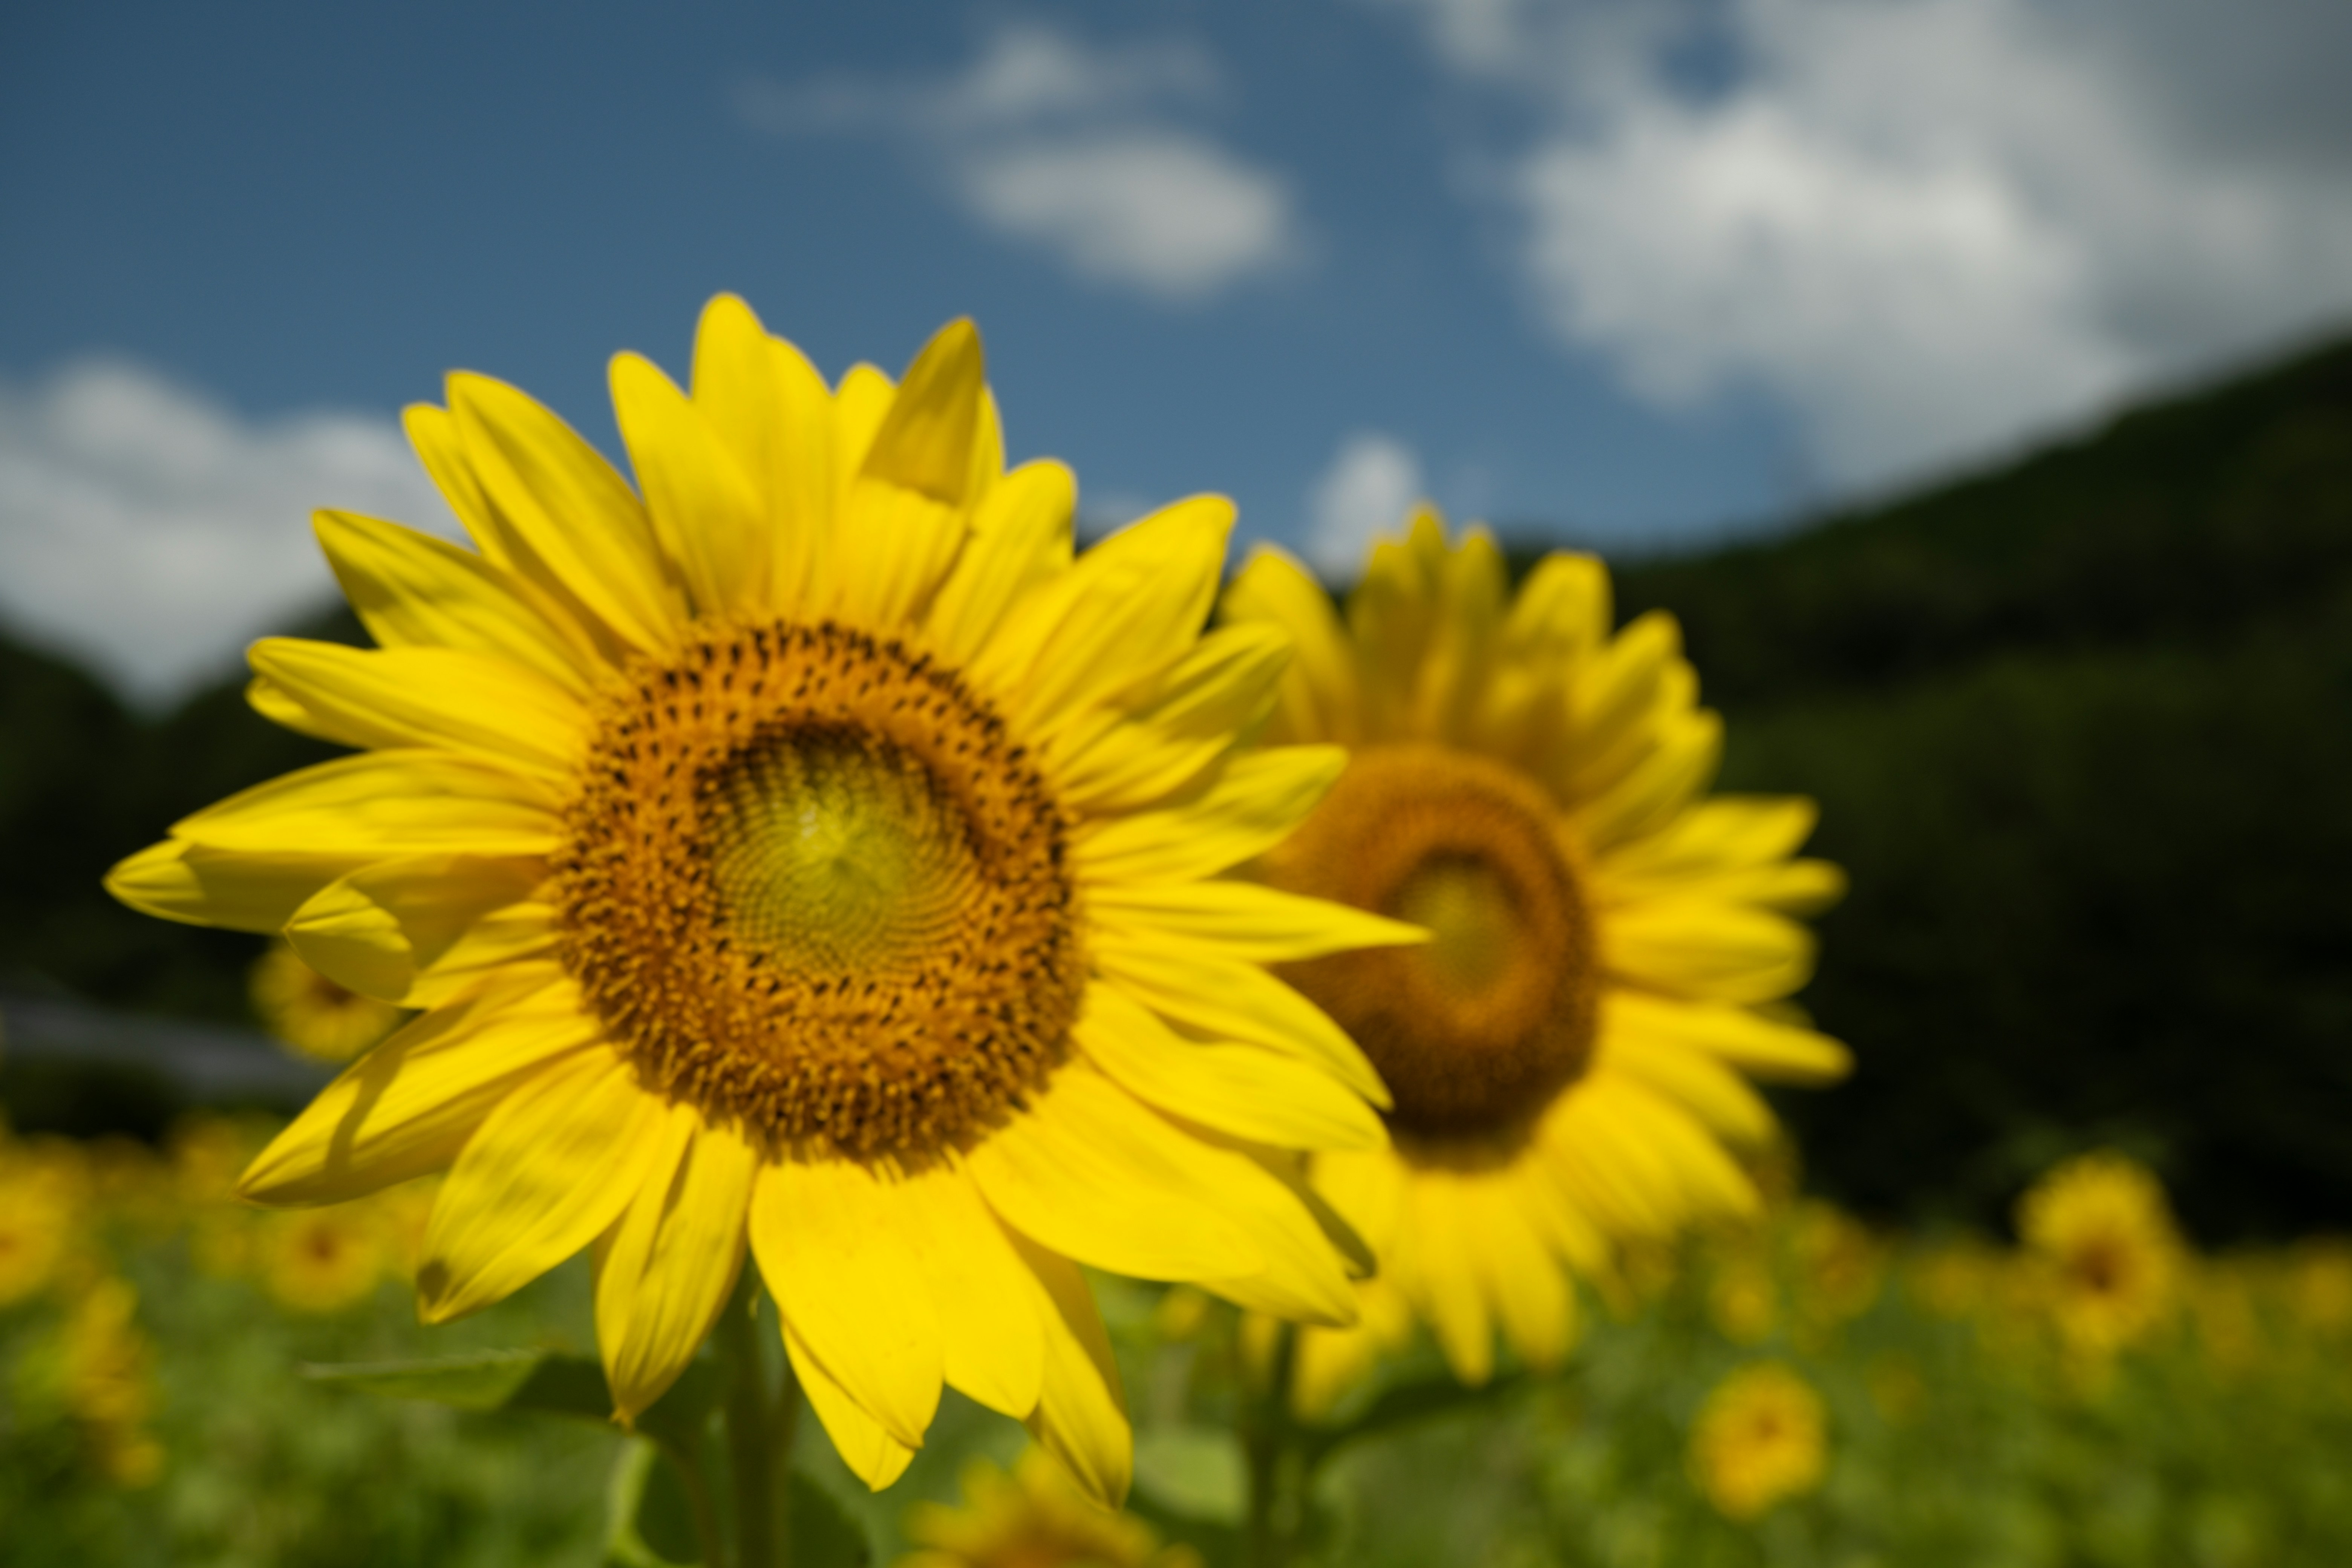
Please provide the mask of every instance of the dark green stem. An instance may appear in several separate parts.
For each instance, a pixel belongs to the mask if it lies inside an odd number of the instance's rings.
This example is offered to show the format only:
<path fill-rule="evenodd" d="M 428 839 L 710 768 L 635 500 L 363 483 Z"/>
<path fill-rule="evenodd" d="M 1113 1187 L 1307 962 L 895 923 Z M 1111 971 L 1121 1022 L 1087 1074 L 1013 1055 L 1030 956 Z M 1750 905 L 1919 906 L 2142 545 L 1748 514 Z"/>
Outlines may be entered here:
<path fill-rule="evenodd" d="M 1244 1403 L 1242 1436 L 1244 1449 L 1248 1489 L 1244 1561 L 1246 1568 L 1286 1568 L 1293 1555 L 1300 1500 L 1286 1495 L 1298 1483 L 1303 1466 L 1296 1450 L 1298 1432 L 1289 1412 L 1289 1394 L 1294 1373 L 1297 1330 L 1286 1323 L 1279 1328 L 1265 1388 L 1254 1392 Z"/>
<path fill-rule="evenodd" d="M 697 1457 L 658 1439 L 656 1444 L 665 1461 L 673 1466 L 687 1499 L 700 1559 L 707 1565 L 725 1563 L 726 1540 L 706 1474 Z"/>
<path fill-rule="evenodd" d="M 747 1268 L 719 1321 L 715 1337 L 725 1389 L 725 1413 L 736 1530 L 735 1568 L 788 1568 L 789 1542 L 781 1528 L 783 1514 L 775 1400 L 770 1387 L 757 1310 L 759 1294 L 755 1273 Z"/>

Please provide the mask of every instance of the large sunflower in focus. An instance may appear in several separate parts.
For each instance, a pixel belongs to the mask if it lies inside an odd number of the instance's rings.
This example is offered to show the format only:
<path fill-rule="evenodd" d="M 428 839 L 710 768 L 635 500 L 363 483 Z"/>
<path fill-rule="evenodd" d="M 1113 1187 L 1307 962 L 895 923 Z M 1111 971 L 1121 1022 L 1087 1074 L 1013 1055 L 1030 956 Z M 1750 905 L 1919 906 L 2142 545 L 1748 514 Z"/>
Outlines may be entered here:
<path fill-rule="evenodd" d="M 320 513 L 320 539 L 376 650 L 273 639 L 255 647 L 254 704 L 278 722 L 362 750 L 200 811 L 110 877 L 120 898 L 163 917 L 285 934 L 308 963 L 350 989 L 425 1013 L 339 1079 L 245 1173 L 244 1194 L 271 1205 L 338 1202 L 446 1166 L 417 1271 L 427 1320 L 470 1312 L 593 1245 L 599 1343 L 623 1417 L 670 1384 L 714 1322 L 748 1248 L 780 1307 L 791 1363 L 840 1450 L 871 1485 L 893 1479 L 922 1440 L 945 1383 L 1023 1420 L 1101 1497 L 1124 1492 L 1129 1439 L 1108 1342 L 1077 1265 L 1203 1285 L 1257 1310 L 1339 1323 L 1356 1310 L 1340 1256 L 1267 1151 L 1377 1146 L 1379 1082 L 1342 1034 L 1259 966 L 1412 934 L 1357 912 L 1216 876 L 1288 834 L 1345 762 L 1334 749 L 1238 750 L 1235 740 L 1269 705 L 1286 645 L 1267 626 L 1200 633 L 1217 585 L 1232 508 L 1217 498 L 1180 502 L 1073 559 L 1073 479 L 1051 462 L 1006 470 L 977 333 L 959 321 L 935 336 L 899 383 L 861 365 L 834 388 L 731 297 L 705 312 L 688 395 L 635 355 L 614 360 L 611 384 L 637 489 L 544 407 L 494 380 L 452 376 L 446 406 L 411 409 L 409 433 L 478 551 L 359 516 Z"/>
<path fill-rule="evenodd" d="M 1557 1363 L 1573 1333 L 1572 1299 L 1561 1264 L 1599 1273 L 1619 1241 L 1662 1237 L 1699 1216 L 1748 1209 L 1755 1193 L 1725 1145 L 1755 1145 L 1771 1131 L 1769 1112 L 1740 1075 L 1821 1082 L 1845 1070 L 1844 1048 L 1770 1009 L 1809 977 L 1812 941 L 1792 917 L 1825 907 L 1843 889 L 1834 866 L 1791 857 L 1815 816 L 1800 798 L 1704 797 L 1719 753 L 1719 721 L 1696 705 L 1696 682 L 1670 617 L 1647 614 L 1613 635 L 1609 578 L 1596 559 L 1556 552 L 1511 597 L 1500 552 L 1482 530 L 1450 548 L 1436 514 L 1423 509 L 1404 539 L 1379 542 L 1340 620 L 1318 583 L 1278 552 L 1256 553 L 1227 593 L 1230 627 L 1278 626 L 1298 645 L 1268 728 L 1269 740 L 1348 746 L 1349 768 L 1298 834 L 1257 864 L 1267 882 L 1431 928 L 1428 945 L 1296 960 L 1279 971 L 1351 1032 L 1391 1088 L 1392 1146 L 1318 1156 L 1314 1183 L 1381 1255 L 1363 1327 L 1302 1336 L 1297 1398 L 1310 1412 L 1326 1405 L 1412 1314 L 1430 1322 L 1456 1375 L 1475 1383 L 1490 1374 L 1496 1323 L 1528 1363 Z"/>

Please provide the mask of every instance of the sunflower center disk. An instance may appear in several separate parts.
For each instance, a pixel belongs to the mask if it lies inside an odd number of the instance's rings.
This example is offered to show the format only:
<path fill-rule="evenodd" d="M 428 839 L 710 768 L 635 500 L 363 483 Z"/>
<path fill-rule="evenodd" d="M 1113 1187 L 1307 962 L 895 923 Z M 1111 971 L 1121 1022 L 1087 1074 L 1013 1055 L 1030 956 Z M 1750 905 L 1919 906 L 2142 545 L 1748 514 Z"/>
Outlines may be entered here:
<path fill-rule="evenodd" d="M 919 1163 L 997 1121 L 1065 1058 L 1084 982 L 1061 816 L 1046 787 L 992 714 L 955 679 L 898 646 L 829 625 L 708 628 L 671 658 L 637 666 L 607 697 L 556 873 L 566 962 L 616 1042 L 651 1085 L 778 1150 Z"/>
<path fill-rule="evenodd" d="M 1315 814 L 1263 868 L 1273 883 L 1429 927 L 1434 939 L 1422 947 L 1364 950 L 1286 966 L 1283 973 L 1353 1036 L 1382 1075 L 1396 1102 L 1389 1120 L 1401 1139 L 1433 1146 L 1476 1146 L 1519 1131 L 1584 1068 L 1592 1050 L 1600 978 L 1589 911 L 1580 881 L 1552 825 L 1552 806 L 1533 784 L 1497 763 L 1432 746 L 1390 746 L 1361 751 Z"/>

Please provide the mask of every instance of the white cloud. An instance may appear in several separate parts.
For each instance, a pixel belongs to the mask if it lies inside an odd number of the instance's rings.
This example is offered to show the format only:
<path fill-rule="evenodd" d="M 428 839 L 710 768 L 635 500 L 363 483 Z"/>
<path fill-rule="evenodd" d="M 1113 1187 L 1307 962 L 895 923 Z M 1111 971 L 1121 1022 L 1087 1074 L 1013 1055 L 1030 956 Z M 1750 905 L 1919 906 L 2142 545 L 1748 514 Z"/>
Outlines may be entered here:
<path fill-rule="evenodd" d="M 1048 252 L 1078 276 L 1171 301 L 1195 300 L 1293 263 L 1305 252 L 1303 232 L 1286 181 L 1226 148 L 1186 120 L 1216 100 L 1221 82 L 1213 62 L 1201 50 L 1172 40 L 1100 47 L 1031 22 L 1000 28 L 962 72 L 928 79 L 830 78 L 792 86 L 755 82 L 737 96 L 745 122 L 780 135 L 865 132 L 902 140 L 943 177 L 953 197 L 976 219 L 1003 237 Z"/>
<path fill-rule="evenodd" d="M 1609 353 L 1639 392 L 1670 405 L 1742 385 L 1764 389 L 1792 407 L 1827 478 L 1866 485 L 1976 455 L 2084 413 L 2149 380 L 2200 371 L 2352 312 L 2352 116 L 2335 74 L 2308 63 L 2352 45 L 2352 8 L 2305 0 L 2248 0 L 2224 18 L 2188 0 L 1635 0 L 1570 5 L 1530 0 L 1398 0 L 1423 14 L 1439 57 L 1466 79 L 1535 99 L 1546 125 L 1492 183 L 1523 218 L 1522 274 L 1540 316 L 1567 342 Z M 1699 44 L 1719 63 L 1714 81 L 1685 68 Z"/>
<path fill-rule="evenodd" d="M 12 631 L 90 662 L 138 702 L 159 706 L 232 670 L 246 641 L 332 603 L 337 592 L 308 523 L 320 506 L 369 513 L 454 535 L 457 525 L 391 420 L 326 411 L 255 422 L 132 363 L 96 360 L 71 363 L 33 386 L 0 382 L 0 611 Z"/>
<path fill-rule="evenodd" d="M 1424 493 L 1423 471 L 1415 451 L 1396 437 L 1365 430 L 1348 436 L 1308 495 L 1309 527 L 1304 549 L 1309 561 L 1329 582 L 1349 581 L 1360 573 L 1367 550 L 1377 535 L 1398 531 Z"/>

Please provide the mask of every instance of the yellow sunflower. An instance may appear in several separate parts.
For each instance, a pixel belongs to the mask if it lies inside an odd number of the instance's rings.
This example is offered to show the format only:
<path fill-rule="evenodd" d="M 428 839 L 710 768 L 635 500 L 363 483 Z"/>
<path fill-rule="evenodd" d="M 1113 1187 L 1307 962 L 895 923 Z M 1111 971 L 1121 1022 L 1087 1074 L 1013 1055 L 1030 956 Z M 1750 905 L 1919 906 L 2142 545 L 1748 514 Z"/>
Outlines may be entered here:
<path fill-rule="evenodd" d="M 2116 1152 L 2098 1151 L 2068 1160 L 2045 1173 L 2019 1201 L 2015 1222 L 2037 1303 L 2069 1351 L 2096 1361 L 2144 1340 L 2168 1321 L 2183 1294 L 2185 1249 L 2174 1225 L 2161 1184 L 2147 1167 Z"/>
<path fill-rule="evenodd" d="M 1160 1545 L 1150 1526 L 1130 1515 L 1107 1513 L 1076 1490 L 1062 1471 L 1035 1448 L 1024 1451 L 1010 1476 L 984 1458 L 968 1465 L 961 1478 L 966 1505 L 960 1509 L 934 1503 L 919 1504 L 909 1516 L 908 1534 L 920 1549 L 899 1559 L 896 1568 L 1200 1568 L 1201 1557 L 1186 1545 Z"/>
<path fill-rule="evenodd" d="M 345 1062 L 383 1039 L 401 1020 L 401 1010 L 377 998 L 351 990 L 305 963 L 290 943 L 282 941 L 273 943 L 256 963 L 249 977 L 249 994 L 256 1013 L 270 1035 L 303 1056 L 325 1062 Z"/>
<path fill-rule="evenodd" d="M 1783 1363 L 1765 1362 L 1744 1366 L 1727 1376 L 1706 1398 L 1692 1432 L 1688 1459 L 1692 1475 L 1717 1512 L 1740 1522 L 1757 1519 L 1782 1500 L 1816 1490 L 1826 1474 L 1828 1459 L 1827 1417 L 1822 1400 L 1811 1385 Z"/>
<path fill-rule="evenodd" d="M 1278 971 L 1351 1032 L 1391 1088 L 1392 1145 L 1318 1156 L 1313 1180 L 1381 1258 L 1371 1295 L 1397 1292 L 1433 1328 L 1456 1375 L 1475 1383 L 1490 1374 L 1496 1322 L 1525 1362 L 1556 1363 L 1573 1337 L 1572 1296 L 1561 1264 L 1602 1272 L 1616 1241 L 1662 1237 L 1699 1215 L 1752 1210 L 1755 1188 L 1724 1146 L 1759 1147 L 1773 1130 L 1768 1108 L 1739 1075 L 1819 1083 L 1846 1069 L 1845 1049 L 1772 1008 L 1810 976 L 1812 939 L 1792 917 L 1824 908 L 1843 890 L 1836 867 L 1790 856 L 1813 825 L 1811 803 L 1793 798 L 1704 797 L 1719 752 L 1719 721 L 1696 705 L 1696 682 L 1670 617 L 1653 612 L 1613 635 L 1609 577 L 1597 559 L 1555 552 L 1510 596 L 1501 553 L 1482 529 L 1450 548 L 1440 518 L 1423 508 L 1404 538 L 1379 542 L 1340 620 L 1319 584 L 1279 552 L 1257 552 L 1225 596 L 1230 627 L 1279 627 L 1298 647 L 1265 732 L 1271 741 L 1346 745 L 1349 768 L 1297 835 L 1256 864 L 1270 885 L 1423 925 L 1435 933 L 1429 945 L 1290 961 Z M 1327 1404 L 1382 1347 L 1374 1312 L 1362 1329 L 1303 1336 L 1297 1397 L 1310 1413 Z"/>
<path fill-rule="evenodd" d="M 549 410 L 495 380 L 453 375 L 446 406 L 410 409 L 409 434 L 478 550 L 347 513 L 319 514 L 326 553 L 376 650 L 272 638 L 253 649 L 255 706 L 289 726 L 362 750 L 202 810 L 111 874 L 118 897 L 163 917 L 284 933 L 309 963 L 352 990 L 425 1013 L 344 1073 L 245 1173 L 246 1196 L 278 1205 L 339 1202 L 446 1166 L 416 1275 L 422 1312 L 436 1322 L 480 1308 L 593 1245 L 599 1342 L 623 1418 L 667 1388 L 716 1321 L 748 1248 L 781 1311 L 791 1364 L 844 1457 L 873 1486 L 894 1479 L 924 1437 L 944 1383 L 1021 1419 L 1100 1497 L 1124 1493 L 1130 1442 L 1109 1347 L 1079 1266 L 1200 1284 L 1255 1309 L 1339 1323 L 1355 1312 L 1344 1258 L 1271 1149 L 1377 1147 L 1379 1080 L 1343 1034 L 1260 966 L 1419 932 L 1218 874 L 1291 831 L 1345 762 L 1330 748 L 1242 749 L 1288 653 L 1269 627 L 1204 633 L 1233 514 L 1221 498 L 1180 501 L 1074 558 L 1072 476 L 1050 461 L 1007 470 L 977 331 L 961 321 L 937 333 L 899 382 L 860 365 L 832 388 L 737 299 L 719 297 L 701 319 L 689 394 L 634 354 L 614 360 L 611 385 L 636 489 Z"/>

